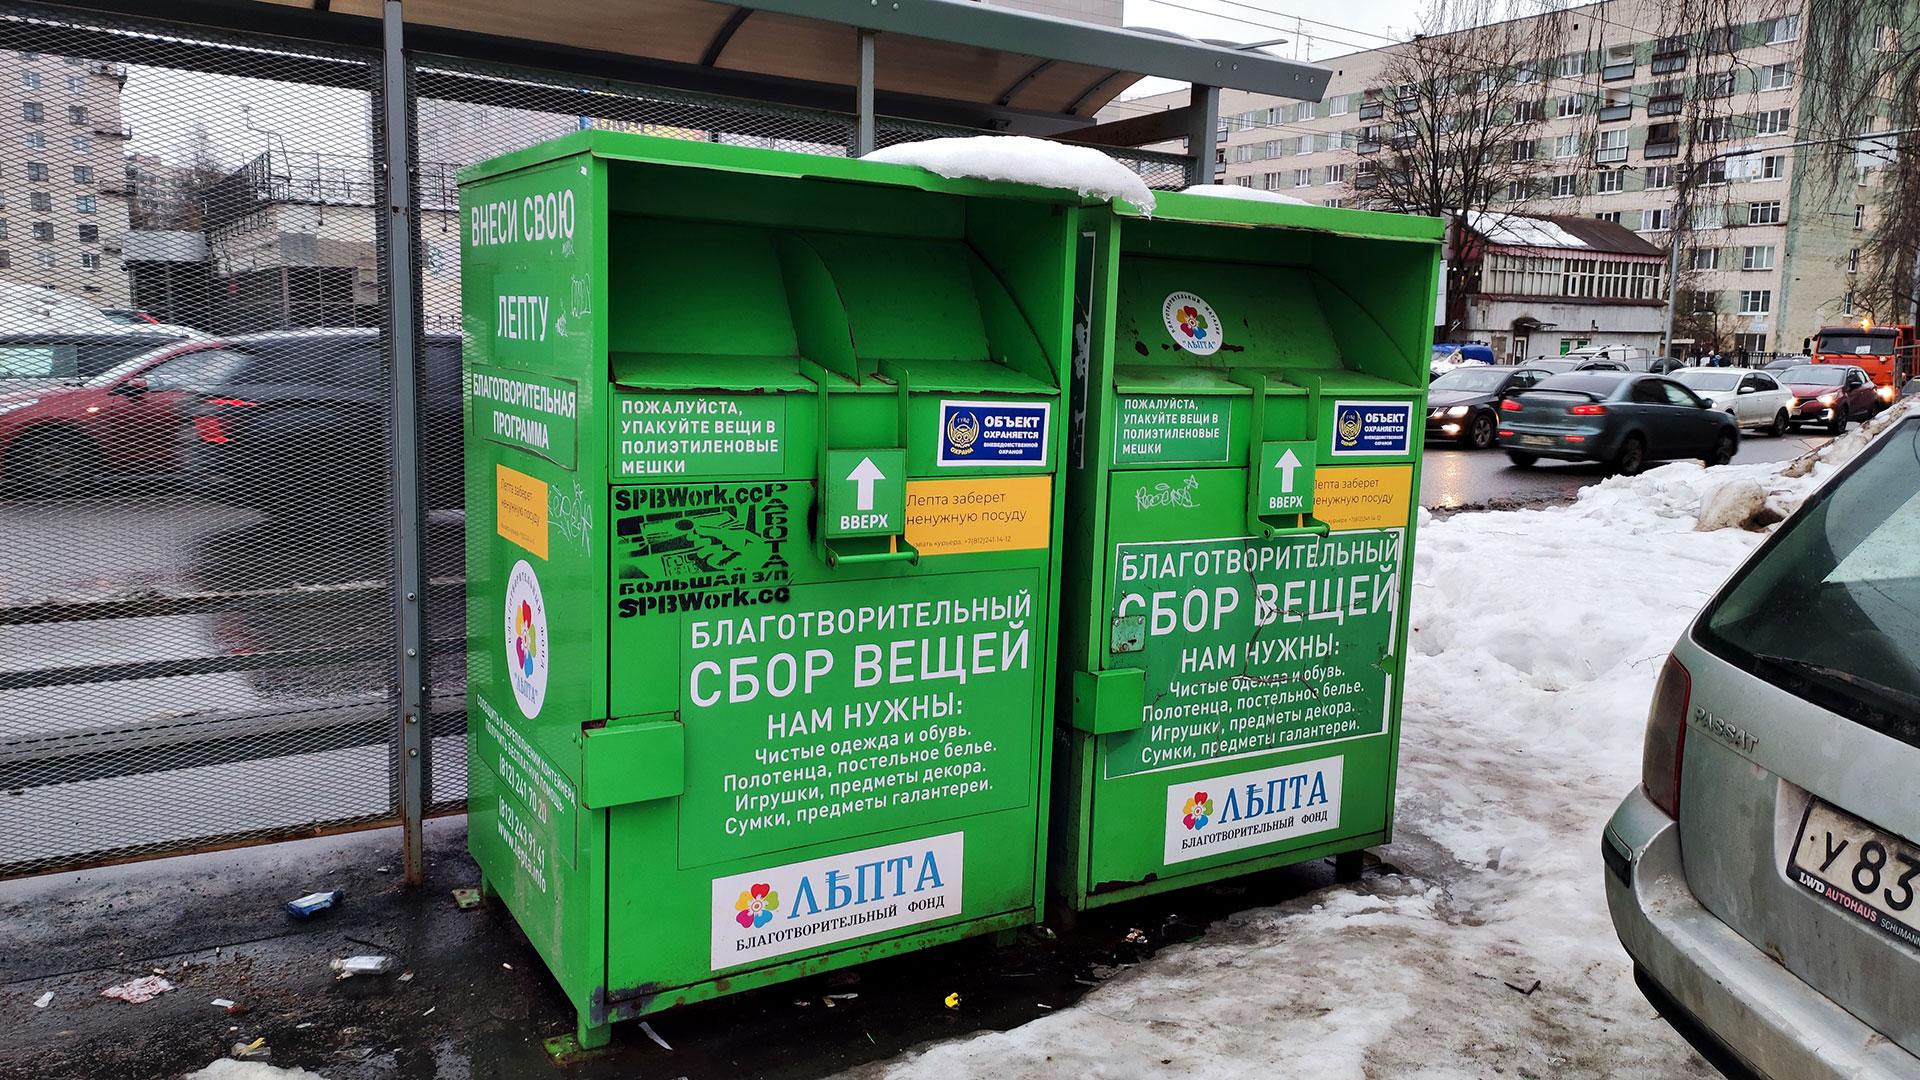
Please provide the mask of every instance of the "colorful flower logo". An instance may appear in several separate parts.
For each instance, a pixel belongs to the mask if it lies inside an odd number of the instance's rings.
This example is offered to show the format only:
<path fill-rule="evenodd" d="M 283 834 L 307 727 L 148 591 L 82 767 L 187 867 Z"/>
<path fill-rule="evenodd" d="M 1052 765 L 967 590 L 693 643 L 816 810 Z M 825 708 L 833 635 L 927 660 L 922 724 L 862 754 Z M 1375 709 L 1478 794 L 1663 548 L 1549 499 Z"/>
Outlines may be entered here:
<path fill-rule="evenodd" d="M 774 910 L 779 904 L 778 895 L 765 883 L 755 883 L 747 890 L 741 892 L 736 902 L 735 920 L 742 928 L 751 929 L 763 927 L 774 918 Z"/>
<path fill-rule="evenodd" d="M 1204 827 L 1212 817 L 1214 810 L 1213 802 L 1206 791 L 1197 791 L 1185 801 L 1183 809 L 1183 825 L 1190 831 L 1196 831 Z"/>
<path fill-rule="evenodd" d="M 513 646 L 517 663 L 523 676 L 531 678 L 534 672 L 536 656 L 538 652 L 538 632 L 531 605 L 523 599 L 519 605 L 515 617 Z"/>
<path fill-rule="evenodd" d="M 1206 319 L 1197 308 L 1191 305 L 1180 307 L 1176 314 L 1181 332 L 1198 341 L 1205 340 L 1208 330 Z"/>

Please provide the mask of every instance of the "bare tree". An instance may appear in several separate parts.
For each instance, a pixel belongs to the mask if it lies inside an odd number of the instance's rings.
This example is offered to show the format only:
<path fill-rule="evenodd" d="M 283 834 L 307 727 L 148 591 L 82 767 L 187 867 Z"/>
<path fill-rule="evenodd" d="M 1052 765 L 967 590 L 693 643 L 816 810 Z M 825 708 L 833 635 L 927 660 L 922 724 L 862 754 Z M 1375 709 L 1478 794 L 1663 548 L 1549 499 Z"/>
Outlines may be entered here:
<path fill-rule="evenodd" d="M 1912 0 L 1814 0 L 1805 4 L 1802 15 L 1801 126 L 1838 134 L 1920 128 L 1920 4 Z M 1865 229 L 1857 272 L 1849 275 L 1856 308 L 1884 322 L 1909 321 L 1920 303 L 1916 261 L 1920 259 L 1920 137 L 1909 135 L 1865 140 L 1857 147 L 1813 156 L 1818 180 L 1829 188 L 1836 214 L 1853 202 L 1871 205 L 1870 227 Z M 1868 198 L 1844 197 L 1863 179 Z"/>

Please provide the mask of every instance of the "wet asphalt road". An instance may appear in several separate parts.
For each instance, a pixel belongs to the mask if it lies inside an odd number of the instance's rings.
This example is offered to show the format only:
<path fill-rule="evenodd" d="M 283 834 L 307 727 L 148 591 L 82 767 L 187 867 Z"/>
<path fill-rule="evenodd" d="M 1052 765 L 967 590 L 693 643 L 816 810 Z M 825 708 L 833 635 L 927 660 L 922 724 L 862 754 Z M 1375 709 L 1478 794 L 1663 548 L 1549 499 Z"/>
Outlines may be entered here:
<path fill-rule="evenodd" d="M 1471 451 L 1441 443 L 1430 443 L 1421 476 L 1421 504 L 1431 510 L 1446 511 L 1527 507 L 1571 501 L 1579 489 L 1605 479 L 1611 473 L 1602 465 L 1590 463 L 1564 463 L 1543 461 L 1528 470 L 1512 466 L 1505 454 L 1497 449 Z M 1781 438 L 1749 432 L 1743 434 L 1735 463 L 1789 460 L 1830 441 L 1826 433 L 1792 432 Z"/>

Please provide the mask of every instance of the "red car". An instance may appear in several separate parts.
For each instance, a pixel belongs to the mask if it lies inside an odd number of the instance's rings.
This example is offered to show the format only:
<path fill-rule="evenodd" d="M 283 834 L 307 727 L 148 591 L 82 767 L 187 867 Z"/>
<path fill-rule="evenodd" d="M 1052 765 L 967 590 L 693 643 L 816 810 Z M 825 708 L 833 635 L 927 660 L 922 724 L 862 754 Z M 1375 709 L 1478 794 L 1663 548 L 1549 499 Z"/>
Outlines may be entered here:
<path fill-rule="evenodd" d="M 1877 414 L 1892 398 L 1891 392 L 1883 397 L 1866 371 L 1858 366 L 1825 363 L 1793 367 L 1777 374 L 1777 379 L 1793 396 L 1794 401 L 1789 411 L 1791 425 L 1823 424 L 1832 435 L 1844 432 L 1851 421 L 1865 421 Z"/>
<path fill-rule="evenodd" d="M 201 384 L 206 368 L 227 365 L 221 342 L 210 338 L 167 343 L 76 385 L 17 390 L 0 394 L 0 483 L 11 491 L 38 494 L 67 494 L 111 473 L 157 473 L 177 470 L 182 465 L 177 434 L 185 420 L 182 406 L 190 404 L 188 389 Z"/>

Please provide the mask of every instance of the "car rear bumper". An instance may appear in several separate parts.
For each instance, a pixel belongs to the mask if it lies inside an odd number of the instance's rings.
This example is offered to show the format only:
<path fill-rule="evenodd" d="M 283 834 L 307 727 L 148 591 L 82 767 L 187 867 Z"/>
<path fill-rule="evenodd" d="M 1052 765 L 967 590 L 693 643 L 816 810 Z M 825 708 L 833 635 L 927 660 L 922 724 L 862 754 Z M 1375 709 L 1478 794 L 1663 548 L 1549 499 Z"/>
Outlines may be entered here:
<path fill-rule="evenodd" d="M 1920 1062 L 1805 983 L 1721 921 L 1698 901 L 1685 881 L 1680 855 L 1678 826 L 1637 789 L 1624 800 L 1605 829 L 1602 844 L 1608 905 L 1618 937 L 1646 977 L 1707 1036 L 1757 1075 L 1782 1080 L 1826 1078 L 1856 1080 L 1892 1080 L 1920 1076 Z"/>

